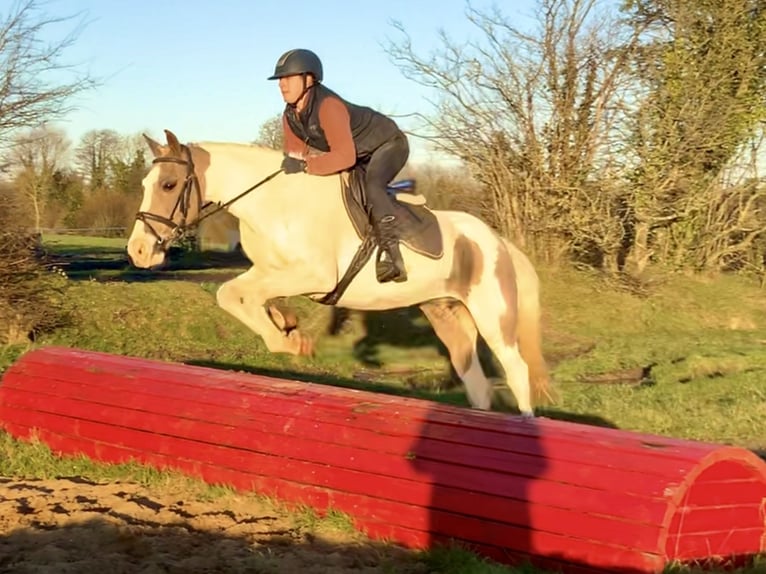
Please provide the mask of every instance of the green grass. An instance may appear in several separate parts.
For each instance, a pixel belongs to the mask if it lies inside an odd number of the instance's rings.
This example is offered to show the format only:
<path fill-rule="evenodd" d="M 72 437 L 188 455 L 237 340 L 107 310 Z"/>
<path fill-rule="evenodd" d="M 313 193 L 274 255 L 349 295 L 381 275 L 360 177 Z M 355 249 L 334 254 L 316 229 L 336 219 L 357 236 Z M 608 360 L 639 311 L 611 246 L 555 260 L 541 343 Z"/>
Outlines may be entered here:
<path fill-rule="evenodd" d="M 119 252 L 124 253 L 127 242 L 126 237 L 97 237 L 73 235 L 47 234 L 43 236 L 43 243 L 48 250 L 57 253 L 71 255 L 79 255 L 81 254 L 91 256 L 98 254 L 113 254 Z"/>
<path fill-rule="evenodd" d="M 600 278 L 570 271 L 542 273 L 547 325 L 547 353 L 557 358 L 554 374 L 563 395 L 563 402 L 552 411 L 600 417 L 620 428 L 762 448 L 766 447 L 762 421 L 766 418 L 766 388 L 763 383 L 766 360 L 766 300 L 760 287 L 744 278 L 722 277 L 717 280 L 672 276 L 652 287 L 647 298 L 608 288 Z M 642 386 L 597 384 L 598 377 L 603 374 L 646 368 L 647 376 Z"/>
<path fill-rule="evenodd" d="M 764 425 L 766 418 L 766 299 L 760 286 L 742 277 L 705 278 L 680 276 L 659 277 L 640 294 L 617 287 L 596 274 L 568 269 L 542 269 L 545 349 L 561 401 L 540 411 L 545 416 L 670 436 L 739 445 L 766 452 Z M 298 310 L 305 329 L 318 337 L 317 356 L 305 358 L 269 354 L 259 338 L 216 306 L 215 292 L 221 280 L 241 270 L 235 267 L 216 268 L 197 281 L 195 272 L 183 272 L 181 263 L 170 271 L 143 275 L 133 282 L 105 281 L 120 276 L 114 269 L 101 272 L 94 268 L 70 281 L 67 298 L 71 323 L 41 337 L 34 345 L 56 344 L 136 356 L 291 377 L 297 379 L 419 397 L 467 406 L 462 388 L 451 385 L 449 365 L 442 348 L 419 312 L 410 310 L 352 315 L 338 335 L 327 335 L 332 311 L 298 298 L 290 301 Z M 2 473 L 62 473 L 57 464 L 70 465 L 69 473 L 88 473 L 110 477 L 127 475 L 141 481 L 168 480 L 152 471 L 133 467 L 102 467 L 83 460 L 61 462 L 39 451 L 7 441 L 0 444 L 6 453 L 0 466 Z M 475 574 L 512 572 L 456 549 L 425 555 L 435 572 Z M 102 255 L 122 253 L 124 240 L 91 241 L 68 237 L 47 242 L 53 251 L 89 254 L 100 248 Z M 19 346 L 0 350 L 0 371 L 18 357 L 27 347 Z M 766 574 L 763 561 L 742 572 Z M 625 384 L 603 383 L 620 376 L 626 377 Z M 346 518 L 330 517 L 341 525 Z"/>
<path fill-rule="evenodd" d="M 68 456 L 60 457 L 53 454 L 45 444 L 36 440 L 24 441 L 17 440 L 6 433 L 0 433 L 0 476 L 8 476 L 28 478 L 48 479 L 65 476 L 78 476 L 96 481 L 125 480 L 148 486 L 156 486 L 170 480 L 195 482 L 181 474 L 156 469 L 145 465 L 135 464 L 104 464 L 96 463 L 84 456 Z M 211 486 L 205 491 L 211 494 L 216 492 L 216 488 Z"/>

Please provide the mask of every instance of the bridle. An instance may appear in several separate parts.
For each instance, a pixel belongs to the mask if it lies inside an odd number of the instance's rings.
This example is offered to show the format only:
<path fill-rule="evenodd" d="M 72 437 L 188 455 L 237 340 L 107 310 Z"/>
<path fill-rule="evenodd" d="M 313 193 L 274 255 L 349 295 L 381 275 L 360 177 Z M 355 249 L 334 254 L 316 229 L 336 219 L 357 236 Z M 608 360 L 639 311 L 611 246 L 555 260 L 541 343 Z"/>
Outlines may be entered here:
<path fill-rule="evenodd" d="M 181 148 L 187 158 L 168 156 L 155 157 L 151 164 L 164 163 L 174 163 L 187 166 L 187 170 L 182 189 L 168 218 L 167 217 L 146 211 L 137 211 L 136 219 L 144 223 L 149 230 L 156 237 L 159 248 L 166 249 L 174 242 L 182 238 L 192 229 L 196 227 L 206 218 L 226 208 L 242 197 L 268 181 L 283 171 L 282 167 L 233 198 L 217 206 L 214 210 L 202 215 L 202 210 L 213 202 L 202 204 L 202 194 L 189 146 L 181 144 Z M 193 194 L 196 198 L 198 209 L 197 218 L 193 221 L 187 221 Z M 170 228 L 171 232 L 164 238 L 151 223 L 159 223 Z M 179 224 L 174 221 L 177 211 L 181 216 Z"/>
<path fill-rule="evenodd" d="M 202 211 L 202 196 L 199 181 L 196 175 L 190 149 L 183 144 L 182 148 L 188 159 L 168 156 L 158 157 L 153 160 L 151 164 L 164 163 L 175 163 L 188 166 L 182 189 L 168 218 L 167 217 L 146 211 L 138 211 L 135 218 L 144 223 L 151 233 L 156 237 L 158 245 L 162 248 L 166 248 L 173 242 L 183 237 L 191 226 L 187 221 L 190 206 L 193 192 L 196 192 L 198 209 Z M 167 237 L 161 236 L 152 223 L 160 223 L 170 228 L 171 232 Z M 177 211 L 181 214 L 180 224 L 174 221 Z"/>

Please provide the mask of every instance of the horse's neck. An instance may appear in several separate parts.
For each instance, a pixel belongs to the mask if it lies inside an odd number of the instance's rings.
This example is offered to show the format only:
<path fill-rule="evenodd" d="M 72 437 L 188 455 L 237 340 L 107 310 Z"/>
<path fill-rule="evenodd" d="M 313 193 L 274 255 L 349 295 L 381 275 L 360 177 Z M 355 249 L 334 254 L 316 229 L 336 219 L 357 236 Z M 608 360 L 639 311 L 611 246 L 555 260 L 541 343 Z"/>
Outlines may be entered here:
<path fill-rule="evenodd" d="M 225 203 L 230 201 L 240 194 L 263 180 L 280 168 L 281 158 L 280 154 L 256 147 L 233 144 L 204 143 L 200 147 L 209 153 L 209 165 L 204 175 L 205 181 L 205 200 L 216 203 Z M 248 196 L 252 196 L 262 189 L 266 184 L 262 184 L 234 204 L 239 203 Z"/>
<path fill-rule="evenodd" d="M 237 199 L 227 208 L 230 213 L 264 235 L 273 235 L 279 227 L 299 225 L 306 222 L 331 220 L 334 213 L 343 208 L 338 190 L 339 182 L 336 177 L 315 178 L 308 176 L 279 174 L 268 180 L 263 181 L 280 169 L 282 155 L 270 150 L 247 146 L 224 146 L 212 144 L 206 148 L 210 154 L 210 163 L 205 175 L 206 183 L 205 200 L 217 203 L 224 203 L 232 200 L 253 186 L 260 184 L 245 195 Z"/>

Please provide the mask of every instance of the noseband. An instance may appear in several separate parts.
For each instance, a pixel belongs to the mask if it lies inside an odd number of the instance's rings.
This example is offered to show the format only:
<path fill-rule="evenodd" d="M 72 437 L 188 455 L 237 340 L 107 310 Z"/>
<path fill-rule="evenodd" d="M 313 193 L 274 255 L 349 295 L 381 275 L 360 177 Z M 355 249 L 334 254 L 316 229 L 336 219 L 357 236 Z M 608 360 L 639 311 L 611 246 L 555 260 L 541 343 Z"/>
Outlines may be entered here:
<path fill-rule="evenodd" d="M 187 166 L 187 172 L 183 183 L 183 187 L 169 216 L 168 217 L 145 211 L 137 212 L 136 219 L 144 223 L 151 233 L 156 237 L 158 245 L 165 249 L 173 242 L 184 236 L 190 228 L 197 225 L 202 220 L 198 217 L 197 221 L 191 223 L 187 222 L 192 196 L 195 191 L 197 201 L 198 211 L 202 211 L 202 196 L 199 181 L 196 175 L 190 150 L 188 146 L 182 145 L 182 150 L 186 153 L 187 159 L 172 157 L 157 157 L 151 163 L 175 163 Z M 151 223 L 160 223 L 170 228 L 171 232 L 167 237 L 162 237 Z M 180 223 L 176 223 L 174 219 L 177 212 L 181 215 Z"/>

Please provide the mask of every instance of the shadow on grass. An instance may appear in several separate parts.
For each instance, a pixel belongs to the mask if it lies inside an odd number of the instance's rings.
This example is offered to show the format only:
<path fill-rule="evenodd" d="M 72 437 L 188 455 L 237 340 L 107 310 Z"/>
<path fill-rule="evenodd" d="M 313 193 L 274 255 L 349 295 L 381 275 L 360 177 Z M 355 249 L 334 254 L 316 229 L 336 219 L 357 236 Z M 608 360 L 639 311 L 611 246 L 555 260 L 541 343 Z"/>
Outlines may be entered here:
<path fill-rule="evenodd" d="M 384 311 L 351 311 L 341 308 L 333 308 L 333 317 L 327 335 L 334 336 L 340 332 L 347 321 L 351 320 L 353 313 L 360 316 L 364 335 L 354 343 L 352 351 L 354 358 L 364 365 L 371 367 L 380 367 L 385 366 L 381 357 L 381 349 L 385 346 L 402 349 L 432 348 L 449 363 L 449 354 L 446 347 L 438 337 L 418 306 Z M 491 352 L 483 340 L 479 337 L 478 352 L 483 368 L 488 377 L 499 377 L 501 374 Z M 461 387 L 462 383 L 450 362 L 450 381 L 447 388 Z"/>
<path fill-rule="evenodd" d="M 151 269 L 143 269 L 133 266 L 124 253 L 106 248 L 101 250 L 89 248 L 78 254 L 73 250 L 63 254 L 51 254 L 48 259 L 49 265 L 61 268 L 70 279 L 103 282 L 141 282 L 174 280 L 222 282 L 238 274 L 249 266 L 249 262 L 241 252 L 220 252 L 186 253 L 173 248 L 167 261 L 161 268 Z"/>
<path fill-rule="evenodd" d="M 539 416 L 551 419 L 598 427 L 614 429 L 618 429 L 620 427 L 613 422 L 599 415 L 584 413 L 577 413 L 569 412 L 552 408 L 541 409 Z"/>
<path fill-rule="evenodd" d="M 62 245 L 45 246 L 45 251 L 49 257 L 61 259 L 104 259 L 108 258 L 113 259 L 118 259 L 124 255 L 126 249 L 112 246 L 97 246 L 60 244 Z"/>
<path fill-rule="evenodd" d="M 182 362 L 189 365 L 207 367 L 222 370 L 248 373 L 256 375 L 345 388 L 419 399 L 470 409 L 463 387 L 459 384 L 447 391 L 425 388 L 398 386 L 384 383 L 339 376 L 334 374 L 286 369 L 259 367 L 251 365 L 221 362 L 202 359 L 189 359 Z M 553 408 L 545 408 L 540 411 L 539 416 L 552 419 L 599 427 L 617 429 L 618 425 L 607 419 L 596 414 L 575 413 Z M 502 400 L 494 400 L 493 411 L 517 414 L 518 411 Z"/>
<path fill-rule="evenodd" d="M 339 376 L 331 373 L 262 367 L 245 364 L 230 363 L 201 359 L 189 359 L 183 361 L 184 364 L 245 373 L 256 375 L 331 386 L 367 391 L 398 396 L 416 398 L 445 403 L 467 406 L 462 388 L 458 388 L 450 392 L 437 392 L 432 390 L 393 385 L 384 383 Z"/>
<path fill-rule="evenodd" d="M 436 349 L 449 366 L 449 376 L 440 378 L 438 384 L 420 384 L 415 387 L 421 391 L 410 395 L 453 404 L 467 405 L 464 393 L 463 385 L 449 360 L 447 349 L 435 334 L 431 326 L 417 306 L 389 311 L 354 312 L 361 315 L 364 335 L 353 344 L 353 356 L 364 365 L 377 368 L 385 368 L 385 364 L 381 356 L 381 351 L 383 346 L 405 349 L 420 349 L 431 348 Z M 594 414 L 568 412 L 554 407 L 542 408 L 540 414 L 547 418 L 607 428 L 618 428 L 616 424 L 601 416 Z M 508 392 L 502 383 L 503 375 L 499 366 L 485 342 L 480 338 L 478 344 L 478 353 L 483 368 L 488 377 L 501 380 L 500 387 L 503 392 Z M 333 310 L 333 317 L 328 334 L 335 335 L 341 331 L 345 323 L 351 319 L 351 312 L 345 309 L 337 308 Z M 504 412 L 515 411 L 503 400 L 494 400 L 493 410 Z M 380 392 L 390 392 L 392 388 L 383 384 L 374 389 Z M 331 379 L 322 382 L 333 384 Z M 438 389 L 447 393 L 435 393 Z"/>

